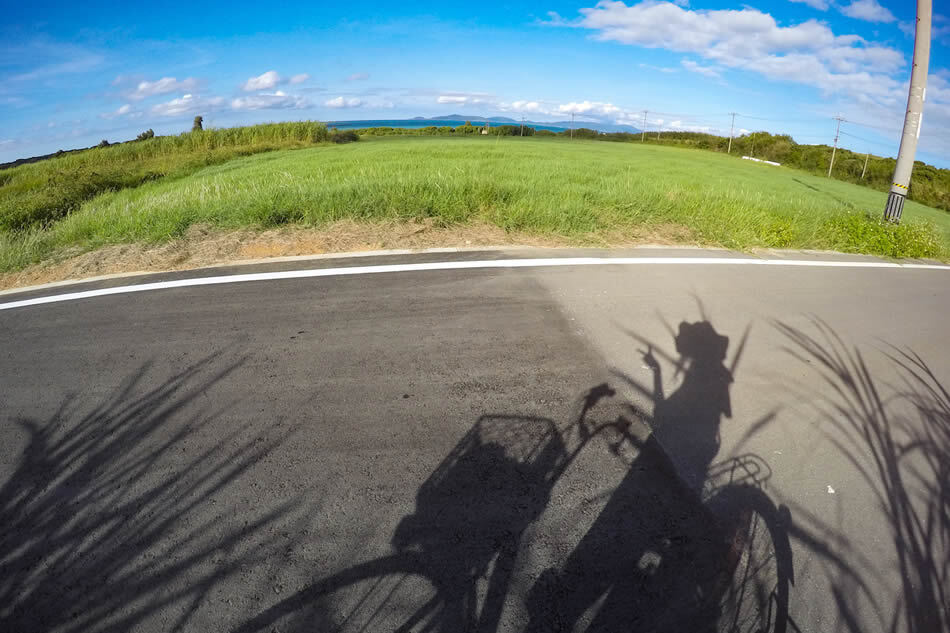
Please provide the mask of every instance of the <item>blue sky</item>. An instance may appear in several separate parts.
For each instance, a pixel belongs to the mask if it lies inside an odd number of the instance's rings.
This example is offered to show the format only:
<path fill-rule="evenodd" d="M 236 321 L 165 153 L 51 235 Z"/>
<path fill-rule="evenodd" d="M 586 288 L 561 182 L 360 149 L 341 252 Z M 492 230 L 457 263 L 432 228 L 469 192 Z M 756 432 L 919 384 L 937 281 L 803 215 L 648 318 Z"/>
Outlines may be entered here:
<path fill-rule="evenodd" d="M 761 130 L 790 133 L 801 143 L 831 143 L 836 113 L 844 117 L 842 146 L 883 155 L 896 155 L 913 50 L 914 3 L 909 0 L 785 0 L 738 2 L 714 0 L 567 2 L 515 1 L 491 5 L 422 2 L 178 3 L 53 3 L 42 1 L 7 5 L 0 31 L 0 161 L 132 137 L 150 127 L 159 135 L 187 130 L 196 113 L 212 126 L 299 119 L 344 120 L 461 114 L 500 115 L 539 121 L 596 120 L 640 125 L 646 109 L 649 129 L 694 129 L 729 134 L 730 112 L 738 112 L 736 131 Z M 936 2 L 929 85 L 918 159 L 950 168 L 950 9 Z"/>

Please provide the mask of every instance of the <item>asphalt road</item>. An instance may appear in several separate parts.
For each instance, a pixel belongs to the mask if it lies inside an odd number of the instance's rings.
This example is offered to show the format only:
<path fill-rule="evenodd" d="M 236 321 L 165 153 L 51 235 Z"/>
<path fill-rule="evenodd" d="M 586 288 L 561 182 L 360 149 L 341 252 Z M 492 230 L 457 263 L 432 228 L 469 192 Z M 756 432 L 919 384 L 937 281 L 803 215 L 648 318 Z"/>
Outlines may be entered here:
<path fill-rule="evenodd" d="M 829 631 L 939 630 L 950 622 L 946 603 L 950 442 L 950 385 L 950 269 L 654 264 L 432 270 L 260 281 L 163 289 L 0 310 L 0 631 L 364 631 L 727 630 L 737 608 L 744 630 L 756 630 L 748 606 L 789 605 L 778 630 Z M 323 260 L 122 279 L 1 296 L 0 303 L 74 291 L 233 273 L 444 261 L 606 255 L 588 252 L 490 252 Z M 734 573 L 725 605 L 696 596 L 723 595 L 729 556 L 755 545 L 744 576 Z M 664 250 L 606 254 L 634 256 L 733 257 L 730 253 Z"/>

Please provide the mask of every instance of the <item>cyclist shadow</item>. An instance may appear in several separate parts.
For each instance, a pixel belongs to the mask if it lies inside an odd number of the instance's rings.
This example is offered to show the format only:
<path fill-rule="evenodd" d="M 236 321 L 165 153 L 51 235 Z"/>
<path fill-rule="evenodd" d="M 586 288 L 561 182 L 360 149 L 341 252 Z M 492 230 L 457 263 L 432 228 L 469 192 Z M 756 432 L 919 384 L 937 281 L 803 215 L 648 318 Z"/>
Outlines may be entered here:
<path fill-rule="evenodd" d="M 643 361 L 654 370 L 653 391 L 628 381 L 655 402 L 653 416 L 631 409 L 655 431 L 643 442 L 630 433 L 631 419 L 588 420 L 600 401 L 616 394 L 606 383 L 589 390 L 578 417 L 562 427 L 543 417 L 483 415 L 418 489 L 414 511 L 399 522 L 390 541 L 393 552 L 323 578 L 251 619 L 240 631 L 268 630 L 279 621 L 281 630 L 377 630 L 462 632 L 499 630 L 505 605 L 526 596 L 509 596 L 524 535 L 548 507 L 554 488 L 574 460 L 596 437 L 615 432 L 616 448 L 627 439 L 637 447 L 637 457 L 593 524 L 561 568 L 543 573 L 527 595 L 529 631 L 575 630 L 584 622 L 589 630 L 657 631 L 714 630 L 719 614 L 694 593 L 712 590 L 710 582 L 722 573 L 723 536 L 700 494 L 711 462 L 719 451 L 719 427 L 722 416 L 732 416 L 729 393 L 733 371 L 724 366 L 729 340 L 705 321 L 681 324 L 675 339 L 679 360 L 659 353 L 682 370 L 682 383 L 668 398 L 663 395 L 661 369 L 649 345 Z M 720 496 L 720 514 L 749 500 Z"/>
<path fill-rule="evenodd" d="M 643 354 L 643 361 L 654 373 L 653 392 L 624 376 L 629 384 L 653 401 L 653 416 L 631 406 L 632 413 L 646 422 L 653 432 L 644 441 L 633 440 L 638 451 L 623 480 L 611 494 L 599 515 L 560 569 L 543 572 L 528 597 L 529 631 L 716 631 L 721 614 L 718 602 L 713 596 L 729 571 L 728 528 L 715 516 L 733 512 L 743 501 L 722 496 L 718 508 L 703 503 L 702 494 L 710 466 L 720 448 L 719 429 L 723 417 L 732 417 L 730 391 L 733 372 L 745 342 L 744 337 L 730 369 L 724 364 L 730 339 L 717 333 L 709 322 L 681 323 L 675 341 L 679 359 L 668 357 L 683 374 L 682 384 L 665 398 L 660 366 L 650 345 Z"/>

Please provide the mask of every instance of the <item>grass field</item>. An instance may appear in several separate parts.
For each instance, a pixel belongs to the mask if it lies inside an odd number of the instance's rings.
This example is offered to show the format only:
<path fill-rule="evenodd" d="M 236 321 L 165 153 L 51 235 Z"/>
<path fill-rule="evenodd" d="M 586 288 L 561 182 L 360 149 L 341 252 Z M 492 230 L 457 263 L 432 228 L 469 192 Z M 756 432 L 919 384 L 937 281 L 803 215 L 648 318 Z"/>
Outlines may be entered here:
<path fill-rule="evenodd" d="M 0 231 L 16 232 L 35 227 L 44 227 L 76 210 L 84 202 L 104 192 L 136 187 L 146 182 L 184 176 L 210 165 L 220 164 L 238 157 L 282 149 L 306 147 L 335 140 L 322 122 L 302 121 L 221 129 L 201 130 L 174 136 L 155 137 L 141 141 L 117 144 L 69 153 L 38 162 L 0 170 Z"/>
<path fill-rule="evenodd" d="M 297 224 L 321 227 L 338 220 L 428 220 L 442 226 L 481 221 L 514 232 L 563 237 L 566 243 L 605 243 L 627 231 L 680 229 L 678 235 L 692 243 L 747 249 L 758 247 L 825 249 L 900 257 L 949 257 L 950 253 L 950 214 L 909 202 L 900 227 L 879 224 L 886 194 L 846 183 L 712 153 L 658 146 L 560 139 L 387 137 L 237 158 L 176 179 L 164 179 L 100 195 L 42 229 L 0 233 L 0 270 L 15 270 L 75 247 L 85 250 L 108 244 L 174 240 L 196 223 L 226 229 Z"/>

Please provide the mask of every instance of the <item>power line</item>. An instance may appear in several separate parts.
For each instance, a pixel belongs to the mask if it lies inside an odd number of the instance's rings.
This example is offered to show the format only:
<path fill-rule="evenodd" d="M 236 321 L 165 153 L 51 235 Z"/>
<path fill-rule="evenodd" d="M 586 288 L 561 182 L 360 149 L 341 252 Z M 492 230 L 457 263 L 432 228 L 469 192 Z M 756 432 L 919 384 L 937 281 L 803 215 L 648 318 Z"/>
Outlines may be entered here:
<path fill-rule="evenodd" d="M 823 120 L 818 118 L 812 119 L 783 119 L 760 117 L 742 114 L 740 113 L 736 115 L 741 118 L 782 123 L 815 123 Z"/>
<path fill-rule="evenodd" d="M 878 145 L 882 146 L 893 147 L 893 143 L 887 143 L 883 141 L 877 140 L 873 140 L 854 135 L 844 131 L 842 131 L 841 134 L 849 137 L 869 143 Z"/>
<path fill-rule="evenodd" d="M 898 129 L 894 128 L 890 129 L 883 127 L 875 125 L 849 120 L 848 122 L 854 125 L 887 133 L 888 134 L 896 134 Z"/>

